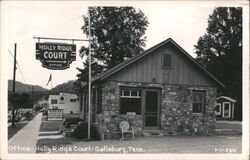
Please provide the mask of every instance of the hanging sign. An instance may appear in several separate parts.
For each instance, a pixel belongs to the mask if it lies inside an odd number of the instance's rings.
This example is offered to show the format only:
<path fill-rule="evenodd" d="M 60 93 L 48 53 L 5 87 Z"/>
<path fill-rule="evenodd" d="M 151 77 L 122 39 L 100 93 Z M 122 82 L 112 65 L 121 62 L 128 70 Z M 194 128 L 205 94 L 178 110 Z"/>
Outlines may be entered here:
<path fill-rule="evenodd" d="M 36 59 L 40 60 L 42 62 L 42 66 L 45 68 L 53 70 L 61 70 L 69 68 L 69 67 L 73 60 L 74 62 L 76 59 L 76 45 L 72 44 L 52 43 L 36 43 Z"/>

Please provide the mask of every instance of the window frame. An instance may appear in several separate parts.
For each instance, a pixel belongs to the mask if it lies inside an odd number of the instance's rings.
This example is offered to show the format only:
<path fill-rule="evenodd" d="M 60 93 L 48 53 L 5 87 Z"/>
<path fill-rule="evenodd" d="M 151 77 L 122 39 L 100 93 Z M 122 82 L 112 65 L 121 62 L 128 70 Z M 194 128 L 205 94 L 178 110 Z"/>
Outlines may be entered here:
<path fill-rule="evenodd" d="M 229 102 L 223 102 L 223 118 L 230 118 L 231 116 L 231 103 Z M 225 104 L 229 104 L 229 112 L 228 116 L 225 116 Z"/>
<path fill-rule="evenodd" d="M 136 113 L 135 111 L 136 115 L 142 115 L 142 93 L 141 89 L 137 88 L 130 88 L 122 87 L 120 88 L 119 97 L 119 114 L 122 115 L 127 115 L 128 112 L 124 113 L 121 113 L 121 108 L 122 108 L 121 104 L 122 98 L 128 98 L 135 99 L 139 99 L 140 103 L 139 109 L 140 111 L 140 113 Z M 124 91 L 129 91 L 129 96 L 125 96 L 124 94 Z M 137 91 L 137 92 L 136 96 L 132 96 L 132 91 Z"/>
<path fill-rule="evenodd" d="M 70 98 L 70 103 L 76 103 L 77 102 L 77 98 Z"/>
<path fill-rule="evenodd" d="M 215 114 L 217 115 L 221 115 L 221 103 L 216 103 Z M 217 106 L 219 106 L 219 112 L 217 112 Z"/>
<path fill-rule="evenodd" d="M 162 68 L 165 69 L 172 69 L 173 67 L 172 68 L 173 64 L 173 54 L 169 53 L 163 53 L 162 56 Z M 165 65 L 164 60 L 164 56 L 166 55 L 170 55 L 170 66 L 165 66 L 164 63 Z"/>
<path fill-rule="evenodd" d="M 141 90 L 131 89 L 121 89 L 120 92 L 121 93 L 123 94 L 120 94 L 120 97 L 123 98 L 141 98 L 140 91 Z M 129 96 L 125 96 L 124 93 L 125 91 L 129 91 Z M 136 94 L 136 96 L 133 96 L 132 94 L 132 91 L 136 92 L 134 91 L 138 92 Z"/>
<path fill-rule="evenodd" d="M 58 99 L 51 99 L 51 103 L 52 105 L 57 104 L 58 104 Z M 55 101 L 56 101 L 56 103 L 52 103 Z"/>
<path fill-rule="evenodd" d="M 203 90 L 193 90 L 192 93 L 192 114 L 195 115 L 205 115 L 206 111 L 205 113 L 206 110 L 206 106 L 205 108 L 206 104 L 206 92 Z M 196 93 L 200 93 L 202 96 L 202 101 L 200 102 L 194 102 L 194 94 Z M 200 112 L 194 112 L 194 104 L 198 104 L 201 103 L 202 105 L 201 109 L 203 110 Z"/>

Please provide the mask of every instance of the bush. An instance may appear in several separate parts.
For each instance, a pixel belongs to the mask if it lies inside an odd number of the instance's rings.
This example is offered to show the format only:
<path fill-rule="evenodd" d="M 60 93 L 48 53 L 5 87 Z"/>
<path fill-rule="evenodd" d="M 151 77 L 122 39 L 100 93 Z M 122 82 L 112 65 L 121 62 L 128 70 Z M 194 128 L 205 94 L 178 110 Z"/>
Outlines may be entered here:
<path fill-rule="evenodd" d="M 48 111 L 46 110 L 44 110 L 43 113 L 43 115 L 47 116 L 48 115 Z"/>
<path fill-rule="evenodd" d="M 70 128 L 71 125 L 77 125 L 79 121 L 80 122 L 84 122 L 84 120 L 80 118 L 70 118 L 66 119 L 63 123 L 64 126 L 65 124 L 65 128 Z"/>
<path fill-rule="evenodd" d="M 88 137 L 88 123 L 86 122 L 79 124 L 74 130 L 73 136 L 78 139 L 87 139 Z M 91 137 L 89 137 L 93 140 L 100 140 L 100 135 L 98 131 L 96 126 L 92 124 L 91 123 L 90 129 L 91 133 Z"/>
<path fill-rule="evenodd" d="M 26 120 L 31 120 L 33 116 L 32 112 L 31 111 L 27 111 L 24 115 Z"/>

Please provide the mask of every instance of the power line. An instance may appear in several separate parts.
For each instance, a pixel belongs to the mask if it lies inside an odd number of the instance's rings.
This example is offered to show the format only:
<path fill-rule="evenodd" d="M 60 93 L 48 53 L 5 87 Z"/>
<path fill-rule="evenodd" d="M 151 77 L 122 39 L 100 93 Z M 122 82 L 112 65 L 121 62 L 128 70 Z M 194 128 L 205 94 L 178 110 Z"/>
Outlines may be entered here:
<path fill-rule="evenodd" d="M 27 83 L 21 70 L 21 68 L 17 60 L 16 62 L 18 70 L 19 71 L 24 82 Z M 13 57 L 14 59 L 14 57 L 10 50 L 8 48 L 8 51 L 11 55 Z M 27 87 L 29 90 L 28 86 Z"/>
<path fill-rule="evenodd" d="M 14 57 L 10 50 L 8 48 L 8 51 L 13 58 L 14 58 Z"/>

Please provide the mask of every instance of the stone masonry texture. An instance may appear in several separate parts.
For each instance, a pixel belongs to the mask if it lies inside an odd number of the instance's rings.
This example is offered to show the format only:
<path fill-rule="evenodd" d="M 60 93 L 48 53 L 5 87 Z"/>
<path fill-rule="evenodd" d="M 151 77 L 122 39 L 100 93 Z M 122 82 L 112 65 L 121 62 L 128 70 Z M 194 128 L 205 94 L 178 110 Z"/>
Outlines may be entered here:
<path fill-rule="evenodd" d="M 215 114 L 216 92 L 216 88 L 212 87 L 191 86 L 171 85 L 160 84 L 161 95 L 160 106 L 160 131 L 165 134 L 178 135 L 211 135 L 215 134 Z M 101 135 L 103 139 L 119 139 L 121 136 L 121 132 L 119 127 L 119 123 L 124 120 L 128 121 L 130 125 L 134 126 L 135 132 L 135 136 L 141 136 L 143 129 L 143 115 L 122 115 L 119 113 L 120 93 L 119 86 L 140 87 L 143 91 L 143 87 L 148 88 L 149 84 L 136 83 L 120 82 L 115 82 L 109 81 L 101 85 L 102 91 L 102 113 L 96 114 L 96 123 Z M 204 114 L 198 115 L 192 113 L 192 90 L 199 90 L 205 92 L 205 110 Z"/>

